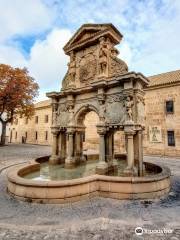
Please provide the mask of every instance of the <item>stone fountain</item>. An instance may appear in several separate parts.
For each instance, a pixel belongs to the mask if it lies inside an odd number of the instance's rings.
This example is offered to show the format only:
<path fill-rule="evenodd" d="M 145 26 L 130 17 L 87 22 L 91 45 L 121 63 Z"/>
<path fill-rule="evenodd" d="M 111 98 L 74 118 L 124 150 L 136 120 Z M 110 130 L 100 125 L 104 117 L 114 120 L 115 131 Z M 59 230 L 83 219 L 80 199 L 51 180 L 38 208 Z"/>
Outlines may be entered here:
<path fill-rule="evenodd" d="M 68 66 L 68 70 L 62 82 L 62 88 L 60 92 L 51 92 L 46 94 L 52 100 L 52 126 L 51 128 L 53 137 L 52 146 L 52 155 L 49 157 L 43 157 L 23 166 L 18 167 L 9 171 L 8 176 L 8 189 L 11 194 L 20 199 L 39 202 L 49 202 L 47 203 L 74 201 L 93 195 L 122 199 L 147 198 L 152 198 L 161 196 L 169 192 L 170 186 L 170 172 L 167 168 L 148 163 L 143 163 L 143 142 L 144 120 L 144 93 L 143 89 L 147 86 L 149 81 L 143 74 L 134 72 L 129 72 L 126 63 L 117 57 L 119 53 L 115 47 L 121 40 L 123 36 L 112 24 L 84 24 L 80 28 L 72 37 L 64 47 L 65 54 L 71 57 Z M 93 171 L 86 170 L 89 165 L 88 156 L 83 153 L 83 141 L 85 132 L 84 119 L 86 114 L 91 111 L 96 112 L 99 117 L 99 122 L 97 126 L 97 132 L 99 135 L 99 153 L 96 160 L 93 164 Z M 62 178 L 52 180 L 51 176 L 45 182 L 41 179 L 26 178 L 26 175 L 36 172 L 40 174 L 41 165 L 48 161 L 47 169 L 49 177 L 50 175 L 50 169 L 56 169 L 56 166 L 61 166 L 61 172 L 68 174 L 69 173 L 78 171 L 88 173 L 72 179 Z M 119 159 L 114 153 L 114 135 L 116 131 L 124 131 L 126 149 L 125 164 L 123 168 L 119 163 Z M 121 174 L 119 174 L 119 168 L 121 168 Z"/>

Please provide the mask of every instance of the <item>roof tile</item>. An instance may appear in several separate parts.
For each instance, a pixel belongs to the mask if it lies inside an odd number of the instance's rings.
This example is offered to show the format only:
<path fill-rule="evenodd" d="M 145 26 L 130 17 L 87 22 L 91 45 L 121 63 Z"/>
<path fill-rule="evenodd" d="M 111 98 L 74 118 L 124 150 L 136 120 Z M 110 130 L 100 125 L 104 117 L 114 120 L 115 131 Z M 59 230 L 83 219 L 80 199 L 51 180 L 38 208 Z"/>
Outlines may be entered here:
<path fill-rule="evenodd" d="M 153 86 L 164 85 L 171 83 L 173 83 L 180 82 L 180 70 L 174 70 L 176 71 L 166 72 L 168 73 L 163 73 L 156 75 L 148 77 L 150 81 L 149 86 L 149 87 Z"/>

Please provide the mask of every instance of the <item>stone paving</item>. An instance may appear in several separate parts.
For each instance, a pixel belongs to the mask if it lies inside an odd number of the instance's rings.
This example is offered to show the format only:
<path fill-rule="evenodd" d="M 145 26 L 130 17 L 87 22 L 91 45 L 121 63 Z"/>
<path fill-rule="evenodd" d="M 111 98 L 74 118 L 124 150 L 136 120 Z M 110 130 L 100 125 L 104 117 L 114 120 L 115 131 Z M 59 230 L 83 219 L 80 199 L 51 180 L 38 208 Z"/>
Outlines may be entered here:
<path fill-rule="evenodd" d="M 92 198 L 79 202 L 60 205 L 55 204 L 51 205 L 29 203 L 17 201 L 7 194 L 6 189 L 6 168 L 12 165 L 31 160 L 33 158 L 50 154 L 50 147 L 46 146 L 28 145 L 11 145 L 0 148 L 0 169 L 5 169 L 0 171 L 0 240 L 38 240 L 42 239 L 46 240 L 73 239 L 91 239 L 95 240 L 106 239 L 143 239 L 147 240 L 152 239 L 154 240 L 159 239 L 175 240 L 180 239 L 180 159 L 152 157 L 145 157 L 145 160 L 156 162 L 169 166 L 172 172 L 172 188 L 169 195 L 164 198 L 158 200 L 138 201 L 140 200 L 126 201 L 120 201 L 112 199 L 96 198 Z M 145 233 L 141 236 L 137 236 L 135 233 L 135 227 L 141 227 L 148 230 L 162 230 L 165 228 L 174 231 L 171 233 Z"/>

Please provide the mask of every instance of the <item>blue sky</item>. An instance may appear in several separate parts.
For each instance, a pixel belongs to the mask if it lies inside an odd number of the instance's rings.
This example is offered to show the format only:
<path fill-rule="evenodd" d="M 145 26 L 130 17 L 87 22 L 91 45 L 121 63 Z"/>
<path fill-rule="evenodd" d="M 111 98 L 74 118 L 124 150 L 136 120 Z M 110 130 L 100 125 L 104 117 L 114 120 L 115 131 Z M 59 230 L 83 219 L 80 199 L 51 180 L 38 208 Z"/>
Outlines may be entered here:
<path fill-rule="evenodd" d="M 62 48 L 76 30 L 84 23 L 102 23 L 111 22 L 117 27 L 124 36 L 123 40 L 118 47 L 120 51 L 119 57 L 126 61 L 130 70 L 141 72 L 147 76 L 178 69 L 180 69 L 180 1 L 178 0 L 86 0 L 0 0 L 0 23 L 1 27 L 0 44 L 0 62 L 12 65 L 15 67 L 27 67 L 32 75 L 40 85 L 40 93 L 39 100 L 45 99 L 45 92 L 50 91 L 59 90 L 61 86 L 61 82 L 67 69 L 68 58 L 64 53 Z"/>

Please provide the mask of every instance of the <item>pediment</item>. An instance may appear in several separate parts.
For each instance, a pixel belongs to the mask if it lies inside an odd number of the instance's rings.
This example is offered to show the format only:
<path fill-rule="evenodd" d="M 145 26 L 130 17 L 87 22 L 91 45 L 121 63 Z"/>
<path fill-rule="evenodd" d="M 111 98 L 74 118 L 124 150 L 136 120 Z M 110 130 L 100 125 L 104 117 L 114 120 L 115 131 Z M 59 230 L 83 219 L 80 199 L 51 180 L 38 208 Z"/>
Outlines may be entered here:
<path fill-rule="evenodd" d="M 71 50 L 79 49 L 85 47 L 85 45 L 92 43 L 96 41 L 102 36 L 109 36 L 112 41 L 116 44 L 119 43 L 122 37 L 122 34 L 111 24 L 85 24 L 80 27 L 80 28 L 72 37 L 64 47 L 64 50 L 67 55 Z"/>

